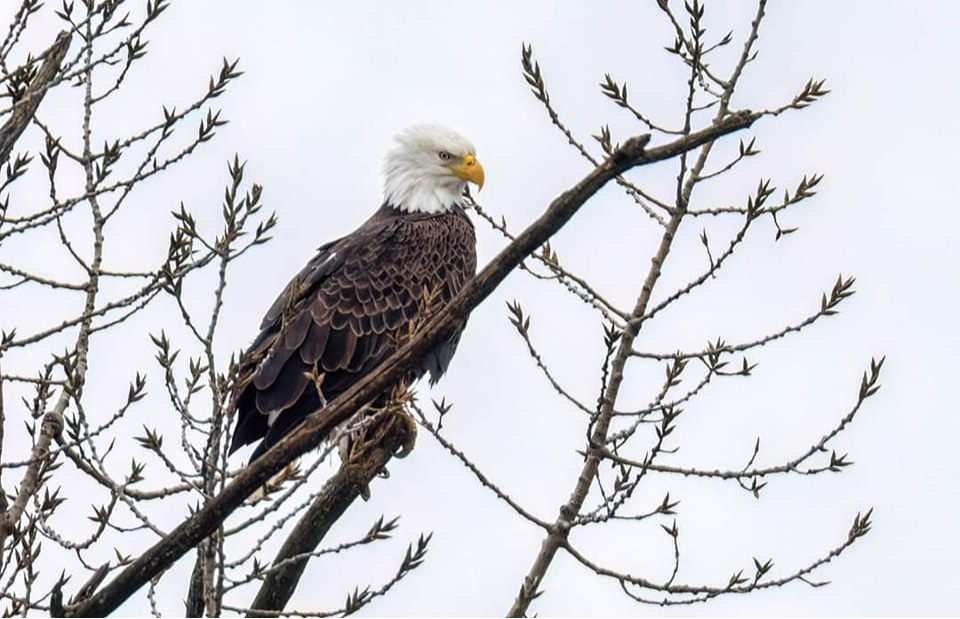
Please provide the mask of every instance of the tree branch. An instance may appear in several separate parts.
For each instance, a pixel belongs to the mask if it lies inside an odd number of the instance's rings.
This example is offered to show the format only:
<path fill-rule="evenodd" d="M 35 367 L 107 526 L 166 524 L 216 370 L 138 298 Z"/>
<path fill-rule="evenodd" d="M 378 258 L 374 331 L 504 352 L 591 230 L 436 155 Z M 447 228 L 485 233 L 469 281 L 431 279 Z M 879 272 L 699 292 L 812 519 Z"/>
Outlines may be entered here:
<path fill-rule="evenodd" d="M 58 72 L 70 46 L 71 36 L 69 32 L 61 31 L 54 43 L 45 53 L 46 58 L 36 76 L 23 96 L 13 107 L 11 115 L 0 129 L 0 166 L 7 161 L 15 144 L 33 117 L 39 105 Z"/>
<path fill-rule="evenodd" d="M 375 427 L 380 439 L 363 445 L 361 450 L 353 453 L 341 466 L 335 475 L 327 481 L 322 491 L 285 541 L 272 565 L 276 567 L 267 573 L 247 615 L 251 617 L 266 616 L 252 611 L 281 611 L 294 593 L 310 557 L 330 529 L 406 441 L 406 425 L 393 413 L 384 419 Z"/>
<path fill-rule="evenodd" d="M 426 429 L 437 441 L 440 445 L 463 464 L 477 479 L 482 485 L 492 491 L 497 497 L 508 505 L 520 516 L 529 522 L 538 526 L 545 530 L 549 530 L 550 524 L 534 515 L 524 508 L 494 483 L 463 453 L 441 435 L 437 427 L 433 425 L 422 411 L 414 403 L 413 408 L 417 415 L 420 425 Z"/>

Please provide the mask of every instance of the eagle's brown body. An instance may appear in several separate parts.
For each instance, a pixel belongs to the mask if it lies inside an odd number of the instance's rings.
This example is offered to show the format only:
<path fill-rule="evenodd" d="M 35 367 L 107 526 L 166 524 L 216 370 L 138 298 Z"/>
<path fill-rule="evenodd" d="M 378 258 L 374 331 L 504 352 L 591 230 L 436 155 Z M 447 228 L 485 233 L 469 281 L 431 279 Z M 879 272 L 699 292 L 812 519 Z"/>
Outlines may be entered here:
<path fill-rule="evenodd" d="M 260 455 L 311 413 L 323 407 L 388 358 L 403 341 L 422 314 L 447 304 L 476 271 L 475 230 L 459 205 L 439 213 L 406 213 L 386 204 L 352 234 L 324 245 L 271 306 L 261 325 L 261 332 L 242 357 L 234 400 L 238 417 L 230 451 L 262 439 L 251 460 Z M 460 335 L 438 347 L 407 378 L 411 381 L 429 372 L 434 381 L 446 370 Z"/>

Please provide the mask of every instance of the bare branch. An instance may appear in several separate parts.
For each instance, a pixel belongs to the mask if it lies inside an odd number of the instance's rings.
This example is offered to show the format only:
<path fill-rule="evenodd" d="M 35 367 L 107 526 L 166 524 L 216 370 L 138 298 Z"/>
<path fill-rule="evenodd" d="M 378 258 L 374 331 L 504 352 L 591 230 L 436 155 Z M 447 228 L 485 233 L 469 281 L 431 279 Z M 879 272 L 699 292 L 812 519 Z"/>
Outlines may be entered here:
<path fill-rule="evenodd" d="M 814 475 L 826 472 L 838 472 L 853 463 L 846 459 L 846 454 L 831 453 L 829 463 L 804 469 L 800 467 L 815 455 L 826 452 L 828 443 L 848 427 L 857 415 L 865 401 L 880 389 L 879 377 L 885 359 L 871 360 L 869 372 L 864 373 L 855 404 L 839 423 L 801 454 L 784 464 L 760 468 L 750 468 L 758 452 L 757 447 L 746 468 L 738 470 L 703 469 L 663 465 L 645 461 L 632 460 L 604 448 L 600 450 L 601 457 L 620 464 L 638 468 L 642 471 L 650 471 L 688 476 L 740 481 L 780 474 Z"/>
<path fill-rule="evenodd" d="M 757 566 L 757 576 L 751 580 L 742 577 L 742 571 L 733 575 L 725 586 L 673 584 L 672 580 L 664 584 L 659 584 L 643 578 L 605 568 L 588 559 L 568 542 L 564 540 L 563 549 L 586 568 L 598 575 L 614 579 L 621 585 L 622 590 L 634 600 L 643 603 L 657 605 L 683 605 L 704 602 L 722 595 L 748 593 L 759 590 L 781 587 L 794 582 L 802 582 L 818 587 L 807 579 L 812 573 L 841 555 L 859 539 L 868 533 L 871 525 L 870 519 L 872 508 L 865 515 L 857 514 L 853 526 L 844 541 L 817 559 L 784 577 L 768 580 L 760 579 L 772 566 L 772 561 L 768 561 L 763 564 L 754 559 Z M 669 597 L 654 599 L 629 591 L 628 585 L 647 591 L 665 594 Z M 685 596 L 678 600 L 669 596 Z"/>
<path fill-rule="evenodd" d="M 412 408 L 416 412 L 419 422 L 447 451 L 461 462 L 480 482 L 483 486 L 491 490 L 496 496 L 507 504 L 519 515 L 528 521 L 544 529 L 549 529 L 550 524 L 532 514 L 520 505 L 505 492 L 490 480 L 486 475 L 449 441 L 444 438 L 436 427 L 432 424 L 419 407 L 414 404 Z"/>

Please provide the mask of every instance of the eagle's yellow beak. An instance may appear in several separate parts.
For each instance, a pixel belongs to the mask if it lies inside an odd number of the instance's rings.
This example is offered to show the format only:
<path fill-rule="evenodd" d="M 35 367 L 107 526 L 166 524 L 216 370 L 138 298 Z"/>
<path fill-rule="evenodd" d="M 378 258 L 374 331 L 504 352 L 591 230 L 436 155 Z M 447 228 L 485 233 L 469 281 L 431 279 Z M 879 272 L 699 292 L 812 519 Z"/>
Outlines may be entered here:
<path fill-rule="evenodd" d="M 473 183 L 477 185 L 478 189 L 482 189 L 484 182 L 484 171 L 483 166 L 478 162 L 474 156 L 469 154 L 463 157 L 462 163 L 450 165 L 450 169 L 458 176 L 463 179 Z"/>

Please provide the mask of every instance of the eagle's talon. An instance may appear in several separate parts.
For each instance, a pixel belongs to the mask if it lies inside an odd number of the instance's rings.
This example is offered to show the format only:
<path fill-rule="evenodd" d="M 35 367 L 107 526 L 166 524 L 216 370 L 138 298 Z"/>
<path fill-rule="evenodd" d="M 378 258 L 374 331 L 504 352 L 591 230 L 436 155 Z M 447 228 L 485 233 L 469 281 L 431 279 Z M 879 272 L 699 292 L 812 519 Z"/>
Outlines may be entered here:
<path fill-rule="evenodd" d="M 402 459 L 408 456 L 413 450 L 415 446 L 418 432 L 416 422 L 411 415 L 402 411 L 397 413 L 397 416 L 403 425 L 403 439 L 399 449 L 394 452 L 394 458 Z"/>
<path fill-rule="evenodd" d="M 341 462 L 346 462 L 350 456 L 353 446 L 353 442 L 349 434 L 344 434 L 339 440 L 337 444 L 338 452 Z"/>
<path fill-rule="evenodd" d="M 369 501 L 371 494 L 370 488 L 369 484 L 363 484 L 359 490 L 360 497 L 365 501 Z"/>

